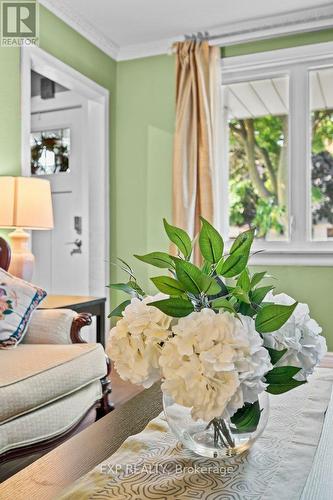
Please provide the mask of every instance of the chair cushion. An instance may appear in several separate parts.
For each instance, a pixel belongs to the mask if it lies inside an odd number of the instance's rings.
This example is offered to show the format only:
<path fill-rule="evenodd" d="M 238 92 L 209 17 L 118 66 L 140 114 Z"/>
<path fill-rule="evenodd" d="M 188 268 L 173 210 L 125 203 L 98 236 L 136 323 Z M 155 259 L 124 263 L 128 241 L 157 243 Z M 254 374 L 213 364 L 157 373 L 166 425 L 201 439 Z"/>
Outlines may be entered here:
<path fill-rule="evenodd" d="M 0 425 L 0 455 L 6 451 L 40 442 L 62 434 L 71 429 L 102 396 L 102 391 L 100 381 L 96 381 L 91 383 L 87 386 L 71 394 L 45 406 L 37 410 L 10 421 L 4 424 Z"/>
<path fill-rule="evenodd" d="M 19 344 L 14 350 L 0 350 L 0 424 L 22 415 L 80 389 L 93 381 L 103 378 L 107 372 L 105 356 L 103 348 L 100 344 L 42 345 Z"/>
<path fill-rule="evenodd" d="M 6 349 L 11 348 L 20 342 L 25 334 L 28 323 L 33 312 L 46 295 L 45 291 L 12 275 L 0 268 L 0 349 Z"/>

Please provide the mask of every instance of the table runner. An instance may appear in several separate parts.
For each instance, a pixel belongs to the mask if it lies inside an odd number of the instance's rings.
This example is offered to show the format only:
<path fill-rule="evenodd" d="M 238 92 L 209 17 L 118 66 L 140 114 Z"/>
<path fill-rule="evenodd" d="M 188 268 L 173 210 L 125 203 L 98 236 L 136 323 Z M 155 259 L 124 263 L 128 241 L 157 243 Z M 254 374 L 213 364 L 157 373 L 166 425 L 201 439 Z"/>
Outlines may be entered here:
<path fill-rule="evenodd" d="M 320 442 L 318 446 L 312 468 L 302 494 L 301 500 L 332 500 L 333 496 L 333 423 L 333 391 L 332 393 L 330 403 L 326 414 Z"/>
<path fill-rule="evenodd" d="M 270 415 L 268 424 L 263 434 L 248 452 L 224 462 L 200 457 L 182 447 L 170 430 L 162 414 L 150 422 L 144 431 L 127 439 L 115 454 L 77 482 L 60 497 L 64 500 L 91 500 L 115 498 L 119 500 L 136 499 L 140 500 L 153 499 L 247 500 L 298 500 L 301 496 L 314 460 L 332 390 L 333 369 L 318 369 L 308 383 L 288 393 L 277 396 L 270 396 Z M 319 500 L 319 496 L 310 498 Z"/>

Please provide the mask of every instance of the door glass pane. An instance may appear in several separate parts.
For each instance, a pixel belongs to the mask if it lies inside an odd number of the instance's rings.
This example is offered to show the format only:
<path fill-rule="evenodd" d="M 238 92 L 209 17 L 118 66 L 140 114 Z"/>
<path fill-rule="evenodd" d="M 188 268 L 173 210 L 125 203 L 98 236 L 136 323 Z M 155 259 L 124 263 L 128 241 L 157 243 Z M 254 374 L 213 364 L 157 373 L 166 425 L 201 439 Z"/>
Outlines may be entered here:
<path fill-rule="evenodd" d="M 288 76 L 237 83 L 224 86 L 224 101 L 227 113 L 229 137 L 229 238 L 235 238 L 239 233 L 252 226 L 257 227 L 257 237 L 269 241 L 288 240 L 288 115 L 289 105 Z"/>
<path fill-rule="evenodd" d="M 311 178 L 312 182 L 311 189 L 312 210 L 311 214 L 312 218 L 312 239 L 318 241 L 333 240 L 333 68 L 314 70 L 310 72 L 310 93 L 311 127 L 312 136 L 311 147 Z"/>
<path fill-rule="evenodd" d="M 69 172 L 70 138 L 70 128 L 64 128 L 63 129 L 33 132 L 30 137 L 31 153 L 31 175 L 47 175 L 65 172 Z"/>

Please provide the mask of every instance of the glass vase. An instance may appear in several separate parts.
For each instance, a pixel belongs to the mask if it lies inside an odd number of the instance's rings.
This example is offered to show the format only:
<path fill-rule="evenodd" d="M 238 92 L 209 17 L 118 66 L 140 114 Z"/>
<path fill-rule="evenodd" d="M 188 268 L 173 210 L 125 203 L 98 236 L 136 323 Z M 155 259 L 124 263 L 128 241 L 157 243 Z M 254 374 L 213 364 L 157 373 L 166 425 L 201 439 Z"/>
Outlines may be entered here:
<path fill-rule="evenodd" d="M 228 420 L 220 418 L 216 418 L 210 422 L 206 422 L 202 420 L 194 421 L 191 416 L 191 409 L 175 403 L 171 397 L 163 393 L 163 403 L 165 415 L 170 428 L 183 445 L 197 454 L 204 457 L 224 459 L 232 458 L 241 454 L 248 450 L 265 429 L 268 420 L 269 412 L 269 398 L 268 393 L 264 392 L 259 395 L 260 417 L 259 421 L 255 428 L 251 428 L 246 431 L 240 431 Z"/>

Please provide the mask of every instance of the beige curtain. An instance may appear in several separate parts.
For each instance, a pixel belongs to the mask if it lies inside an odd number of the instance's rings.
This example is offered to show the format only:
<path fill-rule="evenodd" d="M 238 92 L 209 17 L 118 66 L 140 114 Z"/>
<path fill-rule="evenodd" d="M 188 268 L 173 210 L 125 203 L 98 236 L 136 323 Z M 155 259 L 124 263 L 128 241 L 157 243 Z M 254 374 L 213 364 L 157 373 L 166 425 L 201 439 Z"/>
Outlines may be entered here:
<path fill-rule="evenodd" d="M 220 52 L 218 47 L 210 47 L 207 42 L 188 41 L 175 44 L 176 58 L 176 120 L 174 144 L 173 169 L 173 221 L 175 225 L 187 230 L 192 238 L 197 234 L 200 226 L 199 216 L 201 215 L 214 224 L 218 216 L 216 199 L 218 186 L 216 180 L 219 157 L 219 143 L 220 139 L 219 118 L 221 112 L 220 97 L 221 87 L 219 63 Z M 199 257 L 195 251 L 194 261 L 199 263 Z"/>

